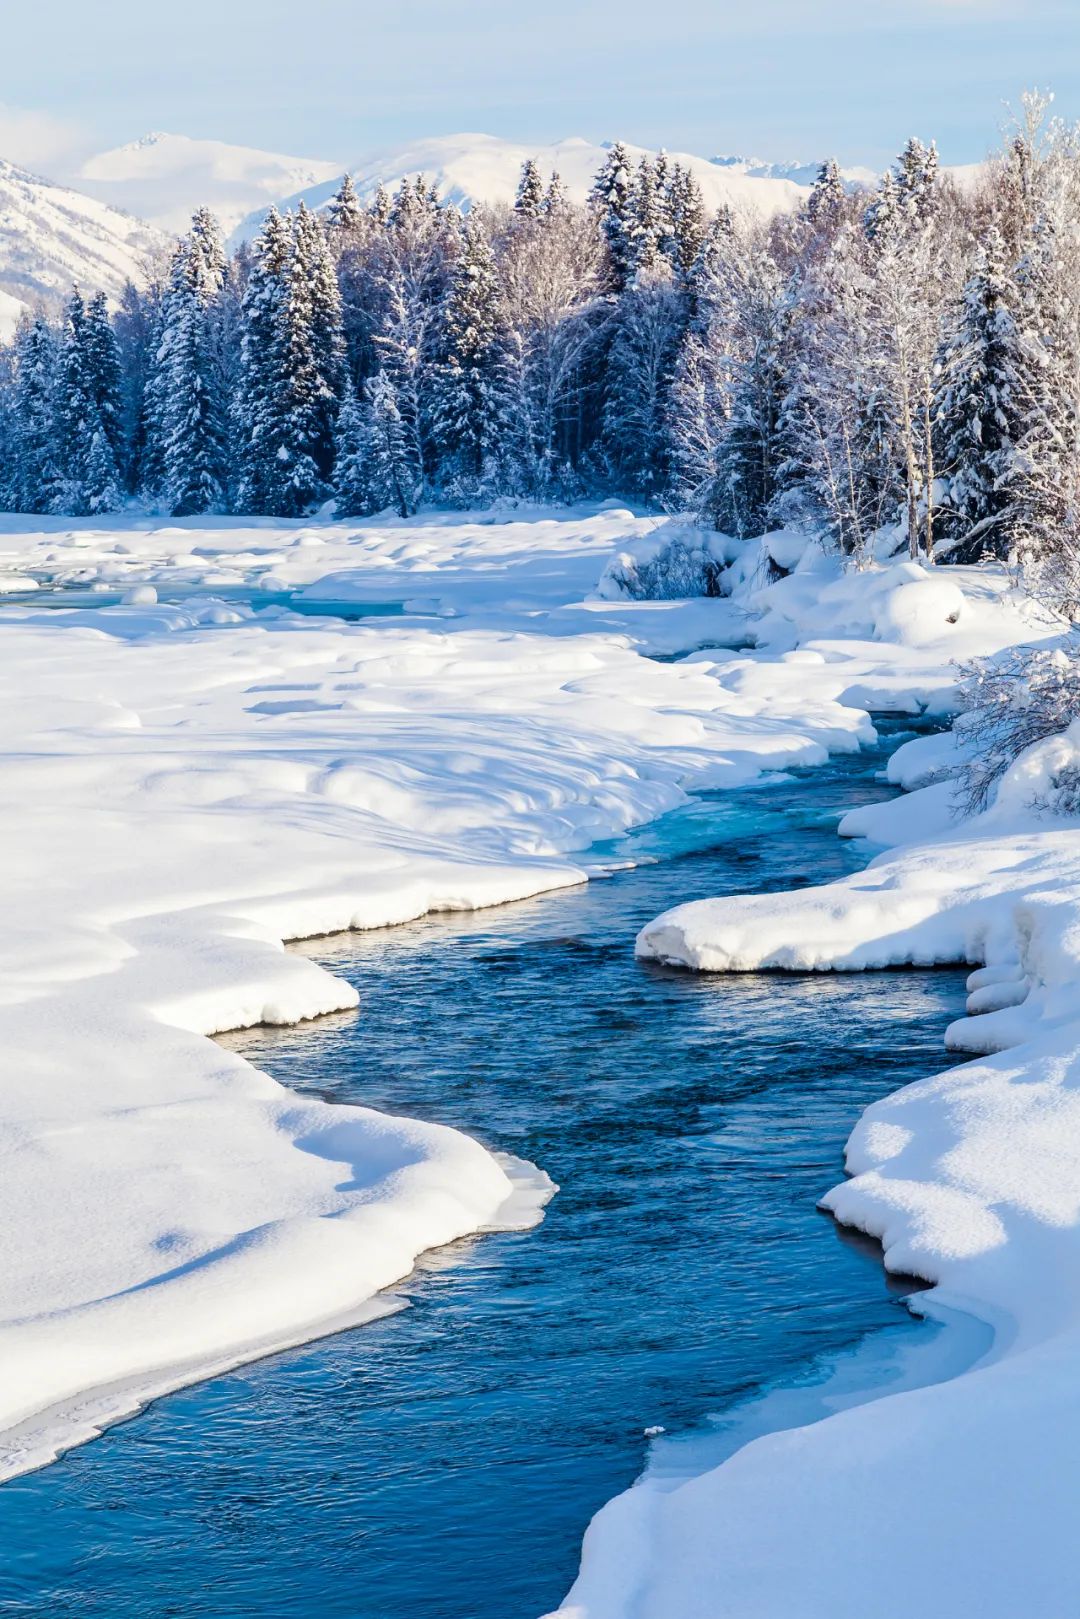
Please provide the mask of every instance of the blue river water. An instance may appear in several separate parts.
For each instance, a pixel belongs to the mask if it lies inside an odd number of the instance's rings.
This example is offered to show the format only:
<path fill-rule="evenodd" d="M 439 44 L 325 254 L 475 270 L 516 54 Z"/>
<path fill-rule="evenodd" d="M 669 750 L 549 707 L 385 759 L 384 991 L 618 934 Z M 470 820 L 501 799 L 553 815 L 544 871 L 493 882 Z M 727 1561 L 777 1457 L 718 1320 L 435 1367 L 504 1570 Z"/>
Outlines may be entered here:
<path fill-rule="evenodd" d="M 431 1256 L 396 1293 L 404 1308 L 375 1322 L 177 1393 L 43 1470 L 0 1489 L 0 1614 L 63 1619 L 534 1619 L 557 1604 L 572 1582 L 588 1518 L 643 1470 L 654 1425 L 688 1437 L 750 1394 L 805 1378 L 809 1364 L 877 1334 L 905 1339 L 933 1330 L 912 1321 L 871 1246 L 844 1236 L 814 1203 L 842 1173 L 842 1145 L 859 1111 L 876 1098 L 943 1065 L 941 1031 L 963 1008 L 963 974 L 953 971 L 850 975 L 703 977 L 634 962 L 634 932 L 669 904 L 706 895 L 817 883 L 855 867 L 867 853 L 835 837 L 842 809 L 890 794 L 877 775 L 901 728 L 890 723 L 880 749 L 734 793 L 709 795 L 595 855 L 644 862 L 582 889 L 467 917 L 437 918 L 387 932 L 314 941 L 302 948 L 360 987 L 360 1011 L 291 1030 L 232 1036 L 228 1043 L 296 1089 L 442 1121 L 544 1167 L 562 1187 L 537 1230 L 485 1236 Z"/>

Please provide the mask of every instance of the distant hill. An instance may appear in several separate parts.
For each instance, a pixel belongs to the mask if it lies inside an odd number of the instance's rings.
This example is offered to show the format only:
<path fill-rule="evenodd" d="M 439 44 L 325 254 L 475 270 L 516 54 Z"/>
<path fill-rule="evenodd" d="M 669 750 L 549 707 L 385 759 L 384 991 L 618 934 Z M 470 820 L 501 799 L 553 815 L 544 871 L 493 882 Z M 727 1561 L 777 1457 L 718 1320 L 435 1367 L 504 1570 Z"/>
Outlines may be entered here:
<path fill-rule="evenodd" d="M 104 202 L 142 218 L 170 234 L 185 231 L 195 208 L 204 204 L 216 214 L 227 236 L 250 212 L 283 197 L 332 178 L 341 172 L 341 162 L 294 157 L 216 141 L 158 132 L 88 159 L 72 178 L 86 192 Z"/>
<path fill-rule="evenodd" d="M 544 176 L 557 169 L 572 198 L 584 200 L 610 146 L 573 137 L 548 146 L 529 145 L 482 134 L 465 134 L 430 138 L 373 154 L 364 154 L 348 167 L 361 197 L 369 197 L 380 182 L 392 191 L 403 178 L 421 173 L 433 180 L 446 200 L 465 210 L 477 203 L 512 202 L 522 164 L 528 157 L 536 160 Z M 795 208 L 805 199 L 806 188 L 785 177 L 754 174 L 695 155 L 671 151 L 669 157 L 694 171 L 711 211 L 726 203 L 736 211 L 765 218 Z M 323 207 L 335 191 L 343 170 L 321 184 L 305 186 L 279 199 L 280 206 L 294 206 L 302 199 L 311 207 Z M 262 206 L 240 225 L 236 238 L 248 237 L 256 232 L 266 211 Z M 646 154 L 646 148 L 626 144 L 635 162 Z"/>
<path fill-rule="evenodd" d="M 40 305 L 55 308 L 69 293 L 75 280 L 88 292 L 104 291 L 112 300 L 118 297 L 127 279 L 140 280 L 149 262 L 164 249 L 167 240 L 159 231 L 88 196 L 41 178 L 0 158 L 0 338 L 9 338 L 23 309 Z"/>

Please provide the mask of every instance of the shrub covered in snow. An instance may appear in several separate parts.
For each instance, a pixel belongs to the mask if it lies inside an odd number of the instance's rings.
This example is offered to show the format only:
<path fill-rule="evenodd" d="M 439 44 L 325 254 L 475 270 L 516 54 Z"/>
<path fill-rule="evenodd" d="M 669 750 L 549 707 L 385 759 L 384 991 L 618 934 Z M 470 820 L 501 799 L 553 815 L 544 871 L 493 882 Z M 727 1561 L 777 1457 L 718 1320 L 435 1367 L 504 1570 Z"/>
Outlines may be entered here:
<path fill-rule="evenodd" d="M 722 578 L 729 559 L 728 549 L 733 543 L 722 535 L 677 522 L 662 524 L 650 534 L 633 540 L 608 563 L 599 581 L 598 593 L 606 599 L 630 598 L 637 599 L 676 600 L 697 597 L 716 597 L 731 593 Z"/>
<path fill-rule="evenodd" d="M 1071 730 L 1080 713 L 1080 638 L 1052 649 L 1021 647 L 962 666 L 964 678 L 959 689 L 964 711 L 957 724 L 963 759 L 958 771 L 961 805 L 969 815 L 984 809 L 1008 776 L 1010 798 L 1024 797 L 1026 805 L 1064 814 L 1080 812 L 1080 753 L 1072 743 L 1058 750 L 1040 750 L 1034 769 L 1016 771 L 1018 761 L 1032 749 Z"/>

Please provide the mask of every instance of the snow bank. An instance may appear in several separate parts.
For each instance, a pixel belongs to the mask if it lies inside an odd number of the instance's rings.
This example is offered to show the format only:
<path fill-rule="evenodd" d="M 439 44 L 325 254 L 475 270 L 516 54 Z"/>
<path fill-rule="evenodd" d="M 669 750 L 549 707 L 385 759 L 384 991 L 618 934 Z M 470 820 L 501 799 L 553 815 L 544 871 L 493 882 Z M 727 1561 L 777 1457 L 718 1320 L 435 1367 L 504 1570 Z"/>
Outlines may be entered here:
<path fill-rule="evenodd" d="M 840 830 L 890 845 L 865 871 L 821 887 L 784 894 L 725 897 L 678 907 L 646 926 L 637 942 L 640 956 L 710 971 L 845 970 L 970 961 L 968 1016 L 946 1031 L 946 1045 L 979 1058 L 878 1102 L 859 1120 L 847 1148 L 848 1179 L 825 1196 L 822 1207 L 881 1241 L 887 1267 L 934 1283 L 917 1307 L 962 1309 L 995 1328 L 990 1352 L 953 1380 L 890 1394 L 807 1425 L 759 1436 L 720 1465 L 672 1488 L 648 1480 L 604 1509 L 588 1531 L 580 1577 L 561 1612 L 568 1619 L 776 1619 L 901 1619 L 915 1604 L 927 1614 L 1051 1619 L 1080 1609 L 1080 1578 L 1071 1549 L 1080 1464 L 1080 940 L 1080 833 L 1076 819 L 1054 817 L 1055 793 L 1080 762 L 1080 724 L 1035 745 L 1014 763 L 984 815 L 958 824 L 946 775 L 956 756 L 950 738 L 921 739 L 900 749 L 889 775 L 917 789 L 907 798 L 849 813 Z M 965 591 L 954 621 L 950 588 L 964 570 L 932 589 L 892 569 L 893 583 L 881 601 L 881 580 L 842 586 L 856 621 L 893 634 L 902 666 L 923 682 L 944 637 L 988 633 L 987 601 Z M 896 1576 L 898 1554 L 916 1571 L 917 1586 Z M 920 644 L 926 665 L 918 675 L 908 656 Z M 917 591 L 926 613 L 908 613 Z"/>

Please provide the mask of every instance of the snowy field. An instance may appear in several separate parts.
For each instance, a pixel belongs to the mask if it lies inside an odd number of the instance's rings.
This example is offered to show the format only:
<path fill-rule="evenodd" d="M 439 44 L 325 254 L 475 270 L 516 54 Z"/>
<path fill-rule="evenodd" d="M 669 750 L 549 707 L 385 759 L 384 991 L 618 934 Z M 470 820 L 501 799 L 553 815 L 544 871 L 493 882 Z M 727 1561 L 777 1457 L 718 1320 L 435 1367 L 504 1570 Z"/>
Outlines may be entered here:
<path fill-rule="evenodd" d="M 11 859 L 3 869 L 6 1090 L 0 1417 L 7 1474 L 41 1463 L 155 1392 L 360 1316 L 424 1249 L 492 1225 L 532 1221 L 550 1190 L 542 1168 L 498 1161 L 457 1131 L 297 1097 L 207 1038 L 229 1027 L 298 1020 L 352 1006 L 353 992 L 282 941 L 508 900 L 585 880 L 591 844 L 677 807 L 695 787 L 732 785 L 872 739 L 868 709 L 947 715 L 955 702 L 956 660 L 1060 633 L 996 573 L 891 566 L 841 578 L 835 563 L 785 537 L 749 547 L 728 599 L 631 601 L 617 587 L 674 534 L 661 520 L 595 509 L 379 524 L 182 524 L 1 521 L 2 822 Z M 641 1487 L 610 1505 L 589 1531 L 582 1576 L 564 1611 L 581 1619 L 850 1614 L 906 1612 L 912 1586 L 895 1575 L 898 1552 L 916 1557 L 932 1612 L 1016 1614 L 1015 1548 L 1028 1537 L 1034 1612 L 1072 1612 L 1077 1583 L 1066 1559 L 1080 1402 L 1072 1293 L 1080 1179 L 1074 1099 L 1080 876 L 1075 833 L 1026 807 L 1054 760 L 1025 759 L 984 818 L 962 827 L 944 817 L 941 740 L 911 744 L 893 764 L 912 797 L 858 814 L 844 831 L 893 846 L 865 872 L 827 889 L 679 908 L 644 931 L 640 953 L 717 970 L 972 961 L 974 1018 L 949 1033 L 952 1046 L 997 1054 L 874 1108 L 851 1139 L 852 1178 L 828 1200 L 840 1217 L 884 1238 L 888 1263 L 938 1282 L 942 1298 L 1000 1328 L 989 1361 L 957 1382 L 881 1400 L 804 1430 L 760 1439 L 723 1467 L 665 1495 Z M 242 603 L 247 590 L 403 610 L 355 624 Z M 57 586 L 85 592 L 70 611 L 35 605 Z M 681 530 L 694 555 L 714 542 Z M 689 649 L 675 664 L 642 655 Z"/>

